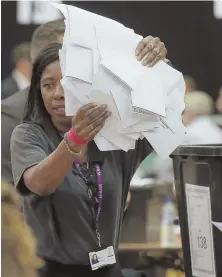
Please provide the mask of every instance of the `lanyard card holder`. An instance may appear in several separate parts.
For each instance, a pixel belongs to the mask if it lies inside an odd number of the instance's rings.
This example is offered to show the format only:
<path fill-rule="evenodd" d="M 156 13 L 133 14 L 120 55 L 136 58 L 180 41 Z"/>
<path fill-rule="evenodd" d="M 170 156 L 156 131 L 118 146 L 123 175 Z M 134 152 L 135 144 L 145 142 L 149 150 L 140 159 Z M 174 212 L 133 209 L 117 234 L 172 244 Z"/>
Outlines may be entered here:
<path fill-rule="evenodd" d="M 98 251 L 92 252 L 89 253 L 89 256 L 91 267 L 93 271 L 98 269 L 109 265 L 117 263 L 116 262 L 116 260 L 114 251 L 113 246 L 108 246 L 110 247 L 107 247 Z"/>
<path fill-rule="evenodd" d="M 103 186 L 101 170 L 100 165 L 96 164 L 91 169 L 89 166 L 85 167 L 81 167 L 77 159 L 74 162 L 77 170 L 79 174 L 85 182 L 88 187 L 88 197 L 90 201 L 91 205 L 91 209 L 94 222 L 94 227 L 98 242 L 99 250 L 89 253 L 89 258 L 92 270 L 96 270 L 102 267 L 116 263 L 116 260 L 114 251 L 113 246 L 106 247 L 102 248 L 101 245 L 101 240 L 99 230 L 99 219 L 101 212 L 102 208 L 103 196 Z M 95 177 L 94 174 L 93 169 L 95 169 Z"/>

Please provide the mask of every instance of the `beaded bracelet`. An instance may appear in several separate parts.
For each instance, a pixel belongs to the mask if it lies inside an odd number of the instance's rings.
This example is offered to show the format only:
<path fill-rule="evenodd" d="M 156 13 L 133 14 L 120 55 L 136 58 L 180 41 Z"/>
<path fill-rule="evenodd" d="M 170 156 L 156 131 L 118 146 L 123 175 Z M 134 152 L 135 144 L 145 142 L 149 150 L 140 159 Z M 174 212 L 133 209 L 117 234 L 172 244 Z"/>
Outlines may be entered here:
<path fill-rule="evenodd" d="M 65 132 L 64 139 L 63 140 L 66 147 L 68 151 L 69 152 L 74 156 L 81 156 L 82 154 L 82 147 L 79 152 L 75 152 L 70 149 L 67 139 L 68 134 L 66 133 Z"/>

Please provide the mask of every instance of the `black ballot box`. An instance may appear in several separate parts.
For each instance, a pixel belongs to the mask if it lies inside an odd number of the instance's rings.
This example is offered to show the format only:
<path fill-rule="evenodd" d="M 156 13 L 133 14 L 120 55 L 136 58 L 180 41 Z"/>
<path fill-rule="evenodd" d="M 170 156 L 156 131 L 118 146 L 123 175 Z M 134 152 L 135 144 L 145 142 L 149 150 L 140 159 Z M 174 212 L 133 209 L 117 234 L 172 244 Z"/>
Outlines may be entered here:
<path fill-rule="evenodd" d="M 172 153 L 171 157 L 173 161 L 175 185 L 176 197 L 178 206 L 183 250 L 185 271 L 186 277 L 222 277 L 222 145 L 194 145 L 192 146 L 180 146 Z"/>

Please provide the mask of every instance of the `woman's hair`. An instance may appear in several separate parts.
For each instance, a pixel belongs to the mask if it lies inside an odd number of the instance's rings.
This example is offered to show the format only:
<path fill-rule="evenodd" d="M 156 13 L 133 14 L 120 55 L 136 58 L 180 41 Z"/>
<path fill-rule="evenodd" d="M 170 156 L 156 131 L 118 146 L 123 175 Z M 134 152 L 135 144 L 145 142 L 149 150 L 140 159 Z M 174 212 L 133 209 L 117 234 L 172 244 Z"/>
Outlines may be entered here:
<path fill-rule="evenodd" d="M 55 43 L 48 45 L 45 49 L 40 52 L 35 61 L 33 66 L 32 73 L 31 83 L 29 93 L 25 110 L 25 113 L 23 119 L 25 121 L 38 121 L 36 122 L 42 121 L 44 117 L 49 117 L 49 116 L 45 108 L 44 103 L 42 98 L 40 82 L 42 74 L 46 67 L 53 62 L 57 60 L 59 60 L 59 51 L 61 48 L 61 44 L 57 43 Z"/>
<path fill-rule="evenodd" d="M 98 258 L 96 254 L 93 254 L 93 258 L 92 256 L 93 260 L 97 260 Z"/>
<path fill-rule="evenodd" d="M 37 269 L 44 264 L 40 259 L 36 257 L 36 242 L 33 235 L 28 226 L 24 223 L 24 219 L 21 211 L 20 198 L 16 192 L 14 186 L 2 183 L 1 186 L 1 202 L 2 216 L 1 220 L 2 226 L 1 234 L 2 264 L 2 276 L 7 277 L 5 276 L 35 277 L 37 274 Z"/>

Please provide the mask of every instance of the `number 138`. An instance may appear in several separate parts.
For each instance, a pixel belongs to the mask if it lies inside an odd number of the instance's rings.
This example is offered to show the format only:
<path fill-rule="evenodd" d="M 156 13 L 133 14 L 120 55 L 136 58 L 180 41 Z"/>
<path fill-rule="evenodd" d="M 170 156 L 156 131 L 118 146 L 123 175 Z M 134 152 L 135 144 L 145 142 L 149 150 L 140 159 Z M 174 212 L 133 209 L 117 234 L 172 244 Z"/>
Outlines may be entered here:
<path fill-rule="evenodd" d="M 205 249 L 207 249 L 207 242 L 206 237 L 200 236 L 197 237 L 198 244 L 198 248 Z"/>

